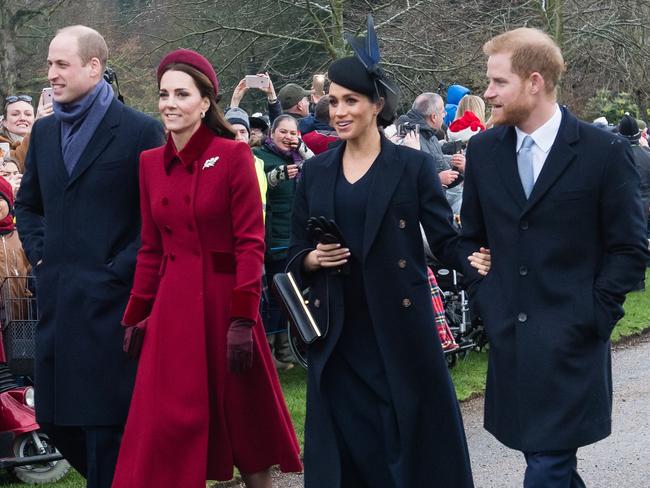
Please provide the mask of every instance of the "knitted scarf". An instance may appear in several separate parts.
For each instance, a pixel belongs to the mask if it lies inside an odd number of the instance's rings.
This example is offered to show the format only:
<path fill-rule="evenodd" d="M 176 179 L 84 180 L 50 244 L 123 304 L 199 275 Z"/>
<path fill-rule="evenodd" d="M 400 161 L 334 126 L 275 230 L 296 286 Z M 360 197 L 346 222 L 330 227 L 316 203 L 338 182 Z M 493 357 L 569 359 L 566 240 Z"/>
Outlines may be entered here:
<path fill-rule="evenodd" d="M 70 176 L 102 120 L 106 114 L 113 99 L 113 90 L 103 78 L 90 92 L 80 99 L 74 102 L 63 104 L 54 101 L 53 106 L 55 115 L 61 122 L 61 138 L 62 154 L 67 171 Z"/>

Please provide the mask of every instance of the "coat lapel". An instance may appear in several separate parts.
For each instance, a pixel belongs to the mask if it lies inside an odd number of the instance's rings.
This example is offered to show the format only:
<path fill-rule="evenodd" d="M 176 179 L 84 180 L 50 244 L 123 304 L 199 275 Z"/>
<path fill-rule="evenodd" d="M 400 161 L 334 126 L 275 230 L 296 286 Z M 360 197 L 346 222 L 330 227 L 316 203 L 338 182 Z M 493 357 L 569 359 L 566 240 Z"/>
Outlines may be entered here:
<path fill-rule="evenodd" d="M 115 137 L 116 128 L 119 124 L 122 107 L 121 103 L 114 99 L 108 110 L 81 156 L 72 173 L 68 184 L 70 185 L 80 177 L 98 158 Z"/>
<path fill-rule="evenodd" d="M 376 170 L 369 194 L 366 210 L 366 217 L 364 231 L 363 259 L 365 259 L 376 237 L 382 222 L 388 206 L 399 183 L 406 163 L 400 157 L 397 147 L 392 143 L 382 136 L 381 141 L 381 151 L 375 163 L 380 166 Z"/>
<path fill-rule="evenodd" d="M 314 193 L 314 203 L 312 206 L 312 212 L 311 216 L 323 216 L 329 219 L 335 219 L 335 192 L 336 182 L 339 172 L 339 167 L 341 163 L 344 149 L 345 149 L 345 142 L 343 142 L 330 152 L 323 171 L 320 173 L 313 189 Z"/>
<path fill-rule="evenodd" d="M 55 173 L 57 178 L 62 182 L 63 186 L 67 185 L 69 178 L 62 155 L 61 136 L 61 122 L 57 119 L 55 119 L 54 129 L 51 135 L 52 148 L 54 148 L 52 152 L 53 161 L 48 161 L 48 167 L 50 164 Z"/>
<path fill-rule="evenodd" d="M 524 212 L 529 211 L 543 196 L 552 186 L 577 155 L 571 145 L 578 140 L 578 123 L 576 118 L 563 108 L 563 118 L 558 133 L 540 173 L 531 193 L 530 197 L 525 205 Z"/>
<path fill-rule="evenodd" d="M 494 150 L 492 161 L 495 161 L 496 168 L 508 192 L 517 203 L 522 210 L 526 204 L 526 198 L 519 174 L 516 155 L 516 133 L 513 127 L 503 127 L 498 137 L 499 141 Z"/>

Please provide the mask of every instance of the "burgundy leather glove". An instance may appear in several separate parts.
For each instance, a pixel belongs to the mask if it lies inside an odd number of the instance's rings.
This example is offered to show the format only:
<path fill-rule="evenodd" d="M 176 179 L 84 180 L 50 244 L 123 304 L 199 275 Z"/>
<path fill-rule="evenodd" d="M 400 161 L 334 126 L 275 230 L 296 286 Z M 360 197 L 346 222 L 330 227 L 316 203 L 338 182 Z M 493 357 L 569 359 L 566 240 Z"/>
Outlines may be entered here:
<path fill-rule="evenodd" d="M 232 318 L 230 324 L 227 334 L 227 355 L 229 368 L 232 373 L 243 373 L 252 368 L 253 360 L 253 343 L 252 328 L 256 322 L 248 319 L 238 318 Z"/>

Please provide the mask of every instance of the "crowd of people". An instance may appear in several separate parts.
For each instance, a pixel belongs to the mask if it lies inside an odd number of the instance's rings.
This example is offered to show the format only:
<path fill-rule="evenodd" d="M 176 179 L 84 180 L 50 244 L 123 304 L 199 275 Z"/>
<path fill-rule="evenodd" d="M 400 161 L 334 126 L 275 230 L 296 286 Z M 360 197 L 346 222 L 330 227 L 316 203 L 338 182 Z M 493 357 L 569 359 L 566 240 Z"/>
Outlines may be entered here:
<path fill-rule="evenodd" d="M 482 96 L 456 84 L 445 95 L 424 91 L 400 117 L 400 88 L 382 69 L 370 22 L 367 39 L 348 39 L 356 54 L 332 62 L 326 74 L 315 74 L 310 89 L 288 82 L 277 93 L 269 73 L 249 74 L 238 83 L 225 110 L 218 103 L 221 86 L 211 62 L 195 51 L 179 49 L 165 55 L 157 68 L 160 122 L 119 103 L 104 75 L 109 50 L 99 32 L 84 26 L 63 27 L 50 42 L 47 62 L 53 102 L 20 94 L 5 96 L 0 143 L 0 252 L 0 277 L 35 274 L 40 315 L 35 363 L 36 410 L 39 423 L 91 488 L 203 487 L 206 479 L 229 480 L 236 466 L 248 488 L 270 488 L 272 465 L 288 472 L 304 471 L 307 488 L 473 487 L 469 455 L 460 412 L 445 362 L 432 302 L 427 254 L 464 273 L 474 314 L 483 318 L 491 346 L 486 398 L 486 428 L 506 445 L 525 453 L 527 488 L 584 486 L 577 471 L 576 448 L 604 438 L 611 430 L 610 336 L 628 291 L 643 286 L 650 234 L 650 152 L 646 125 L 627 113 L 616 126 L 578 121 L 555 97 L 565 63 L 556 44 L 539 30 L 523 28 L 505 33 L 486 42 L 488 88 Z M 303 459 L 276 372 L 294 367 L 284 313 L 269 284 L 288 268 L 296 278 L 318 323 L 327 324 L 325 336 L 308 347 L 307 414 Z M 240 103 L 249 90 L 261 90 L 267 101 L 264 112 L 248 114 Z M 324 217 L 334 228 L 327 243 L 309 229 L 310 217 Z"/>

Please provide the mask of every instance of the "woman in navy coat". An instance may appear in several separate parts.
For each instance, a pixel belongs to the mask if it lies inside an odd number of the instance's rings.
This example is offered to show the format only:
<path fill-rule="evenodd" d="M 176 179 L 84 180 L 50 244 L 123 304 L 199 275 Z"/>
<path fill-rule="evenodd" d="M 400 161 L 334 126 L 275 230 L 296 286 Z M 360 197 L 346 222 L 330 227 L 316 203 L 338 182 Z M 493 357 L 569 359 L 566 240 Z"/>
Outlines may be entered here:
<path fill-rule="evenodd" d="M 328 328 L 327 334 L 310 346 L 304 459 L 306 488 L 473 487 L 473 481 L 461 417 L 434 323 L 420 228 L 421 223 L 434 253 L 450 266 L 458 266 L 456 233 L 452 225 L 452 215 L 440 186 L 432 158 L 425 153 L 392 144 L 381 135 L 378 125 L 388 125 L 397 102 L 397 89 L 377 68 L 368 71 L 356 56 L 337 60 L 329 69 L 330 120 L 344 143 L 306 162 L 299 182 L 292 217 L 291 269 L 310 290 L 309 305 L 318 323 Z M 307 230 L 308 218 L 323 216 L 336 222 L 345 244 L 319 244 Z"/>

